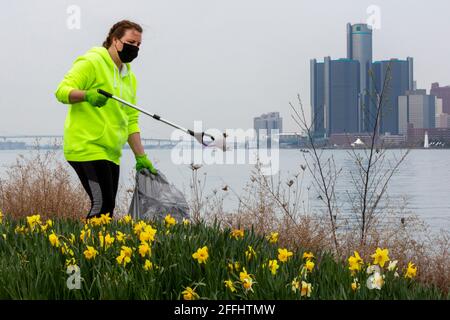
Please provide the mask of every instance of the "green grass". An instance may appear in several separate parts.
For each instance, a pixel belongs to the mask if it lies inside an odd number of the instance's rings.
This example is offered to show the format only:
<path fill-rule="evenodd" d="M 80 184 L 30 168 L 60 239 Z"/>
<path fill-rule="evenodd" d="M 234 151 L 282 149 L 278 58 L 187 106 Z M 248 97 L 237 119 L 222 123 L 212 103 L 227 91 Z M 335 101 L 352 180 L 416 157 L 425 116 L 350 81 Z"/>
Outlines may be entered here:
<path fill-rule="evenodd" d="M 274 276 L 267 267 L 267 261 L 278 257 L 278 245 L 270 243 L 266 238 L 257 235 L 247 229 L 243 238 L 236 239 L 231 237 L 229 228 L 224 230 L 217 224 L 207 226 L 203 224 L 193 225 L 176 224 L 170 228 L 159 222 L 151 224 L 157 231 L 150 257 L 142 258 L 137 251 L 140 243 L 131 223 L 114 221 L 106 225 L 91 227 L 93 238 L 87 242 L 100 252 L 94 259 L 88 260 L 83 255 L 87 245 L 80 240 L 80 232 L 84 227 L 84 223 L 72 220 L 57 220 L 45 231 L 39 231 L 20 233 L 15 232 L 16 226 L 27 226 L 26 221 L 13 221 L 4 218 L 0 226 L 0 299 L 183 299 L 182 291 L 187 287 L 194 288 L 201 299 L 438 299 L 445 298 L 440 291 L 403 277 L 403 271 L 399 270 L 400 277 L 394 277 L 394 273 L 384 270 L 385 282 L 381 290 L 369 290 L 366 285 L 367 274 L 362 270 L 357 276 L 361 288 L 355 292 L 350 288 L 354 278 L 351 274 L 346 263 L 337 261 L 329 252 L 316 253 L 314 269 L 302 279 L 313 286 L 310 298 L 302 297 L 299 291 L 293 293 L 291 286 L 293 279 L 300 276 L 300 271 L 304 263 L 303 250 L 296 251 L 286 264 L 278 261 L 280 267 Z M 67 286 L 66 260 L 69 254 L 62 254 L 61 249 L 51 245 L 48 236 L 53 230 L 58 235 L 61 243 L 65 242 L 73 251 L 75 260 L 81 271 L 81 290 L 69 290 Z M 253 291 L 245 291 L 239 278 L 239 271 L 228 269 L 229 262 L 237 262 L 254 276 Z M 100 248 L 98 234 L 101 230 L 104 235 L 109 233 L 114 237 L 117 230 L 131 235 L 124 245 L 116 239 L 109 249 Z M 124 267 L 116 261 L 122 245 L 136 248 L 129 264 Z M 192 256 L 195 250 L 207 245 L 209 256 L 205 264 L 199 264 Z M 232 293 L 223 283 L 230 278 L 238 291 Z M 252 245 L 257 255 L 249 260 L 244 253 Z M 149 259 L 155 266 L 147 272 L 143 267 L 145 259 Z M 76 238 L 72 245 L 69 239 L 72 232 Z"/>

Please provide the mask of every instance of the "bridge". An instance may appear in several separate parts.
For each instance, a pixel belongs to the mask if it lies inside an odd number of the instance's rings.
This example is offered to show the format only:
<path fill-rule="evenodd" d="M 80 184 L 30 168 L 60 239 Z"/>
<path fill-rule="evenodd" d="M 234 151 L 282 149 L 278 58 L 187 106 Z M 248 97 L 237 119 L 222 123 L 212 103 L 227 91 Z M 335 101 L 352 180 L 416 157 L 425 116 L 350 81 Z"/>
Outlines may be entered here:
<path fill-rule="evenodd" d="M 63 135 L 0 135 L 0 147 L 2 143 L 5 144 L 18 143 L 22 142 L 23 145 L 23 140 L 28 140 L 39 141 L 43 139 L 58 140 L 62 142 L 63 138 Z M 176 141 L 168 139 L 143 138 L 141 139 L 142 143 L 144 147 L 153 148 L 169 148 L 173 147 L 181 141 Z"/>

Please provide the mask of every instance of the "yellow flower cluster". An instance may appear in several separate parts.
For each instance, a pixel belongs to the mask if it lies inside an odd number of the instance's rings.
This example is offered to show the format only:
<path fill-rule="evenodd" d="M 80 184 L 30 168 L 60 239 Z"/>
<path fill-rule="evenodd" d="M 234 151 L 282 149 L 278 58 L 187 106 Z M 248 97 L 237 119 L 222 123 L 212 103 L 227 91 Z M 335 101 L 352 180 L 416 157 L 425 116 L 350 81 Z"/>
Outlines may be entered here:
<path fill-rule="evenodd" d="M 89 220 L 88 223 L 89 224 L 93 226 L 98 226 L 107 225 L 111 223 L 112 219 L 113 218 L 109 215 L 111 214 L 101 214 L 101 216 L 99 217 L 94 217 Z"/>
<path fill-rule="evenodd" d="M 374 259 L 372 265 L 368 264 L 365 272 L 369 275 L 366 286 L 371 290 L 375 289 L 377 290 L 381 290 L 385 283 L 386 276 L 383 273 L 383 269 L 389 261 L 387 268 L 387 272 L 393 272 L 394 277 L 399 277 L 397 270 L 398 260 L 391 261 L 389 255 L 389 250 L 385 249 L 377 248 L 375 252 L 370 257 Z M 363 260 L 357 251 L 354 251 L 354 255 L 348 258 L 348 267 L 353 277 L 357 273 L 363 270 L 364 264 Z M 410 279 L 416 277 L 417 273 L 417 267 L 411 262 L 409 262 L 405 272 L 404 277 Z M 361 288 L 358 278 L 354 278 L 351 287 L 354 292 Z"/>

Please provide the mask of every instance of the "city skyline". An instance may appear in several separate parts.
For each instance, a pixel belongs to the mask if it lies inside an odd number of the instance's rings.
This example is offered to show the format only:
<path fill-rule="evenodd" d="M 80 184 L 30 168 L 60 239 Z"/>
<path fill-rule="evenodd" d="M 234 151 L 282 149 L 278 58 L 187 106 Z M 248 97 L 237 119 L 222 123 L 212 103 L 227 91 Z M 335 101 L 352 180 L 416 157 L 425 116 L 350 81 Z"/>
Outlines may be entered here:
<path fill-rule="evenodd" d="M 311 118 L 312 128 L 316 137 L 328 137 L 334 134 L 373 132 L 377 122 L 377 133 L 399 135 L 399 97 L 403 95 L 408 91 L 415 89 L 414 68 L 414 59 L 409 56 L 404 60 L 393 57 L 387 60 L 373 61 L 373 31 L 371 26 L 359 23 L 355 24 L 347 23 L 347 58 L 333 59 L 329 56 L 324 57 L 323 63 L 313 58 L 310 62 Z M 376 101 L 384 89 L 380 115 L 377 117 L 377 110 Z"/>
<path fill-rule="evenodd" d="M 342 57 L 347 49 L 345 24 L 349 21 L 365 23 L 372 16 L 366 10 L 375 3 L 371 1 L 350 1 L 338 4 L 333 1 L 322 1 L 313 7 L 306 2 L 288 0 L 278 5 L 269 1 L 195 1 L 188 4 L 182 1 L 175 1 L 170 4 L 160 1 L 129 1 L 125 8 L 120 1 L 99 1 L 95 4 L 85 0 L 74 2 L 81 10 L 81 29 L 67 29 L 68 6 L 74 4 L 62 1 L 49 1 L 38 3 L 13 2 L 0 15 L 7 25 L 22 25 L 15 31 L 18 41 L 14 51 L 4 50 L 0 52 L 0 59 L 7 61 L 0 84 L 6 93 L 0 99 L 0 107 L 3 115 L 0 119 L 0 134 L 62 134 L 67 107 L 56 102 L 53 91 L 76 57 L 95 45 L 100 45 L 112 23 L 125 16 L 144 25 L 142 53 L 132 66 L 139 80 L 139 104 L 176 122 L 189 126 L 196 120 L 203 120 L 207 128 L 251 128 L 254 115 L 277 110 L 285 119 L 285 131 L 292 132 L 299 130 L 290 118 L 291 111 L 288 102 L 295 101 L 299 92 L 309 113 L 309 61 L 311 57 L 325 56 Z M 381 0 L 374 4 L 381 9 L 381 24 L 374 34 L 374 59 L 414 56 L 415 60 L 415 73 L 419 88 L 429 88 L 431 83 L 438 82 L 443 86 L 450 84 L 448 73 L 450 62 L 445 58 L 450 49 L 447 43 L 439 40 L 439 34 L 450 27 L 446 14 L 450 9 L 450 4 L 440 1 L 409 4 L 406 11 L 403 4 L 385 0 Z M 171 130 L 149 119 L 141 117 L 141 127 L 144 136 L 163 138 L 170 137 Z M 1 31 L 4 39 L 8 38 L 6 31 Z"/>

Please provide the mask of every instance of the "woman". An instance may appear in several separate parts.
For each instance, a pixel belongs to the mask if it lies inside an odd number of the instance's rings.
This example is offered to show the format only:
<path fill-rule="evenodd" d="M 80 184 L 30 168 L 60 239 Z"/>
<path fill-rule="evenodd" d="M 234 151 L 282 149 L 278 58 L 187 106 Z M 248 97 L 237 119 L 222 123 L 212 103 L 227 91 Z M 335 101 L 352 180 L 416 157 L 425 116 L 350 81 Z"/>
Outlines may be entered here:
<path fill-rule="evenodd" d="M 135 155 L 137 171 L 147 167 L 153 174 L 158 174 L 144 152 L 140 136 L 140 129 L 138 125 L 138 111 L 99 94 L 96 89 L 102 89 L 133 103 L 136 104 L 136 78 L 130 67 L 130 62 L 137 57 L 142 37 L 142 29 L 139 24 L 124 20 L 113 25 L 102 47 L 95 47 L 76 59 L 71 69 L 65 76 L 55 92 L 56 97 L 61 103 L 70 104 L 64 127 L 64 154 L 66 159 L 76 172 L 91 201 L 91 207 L 86 219 L 108 214 L 113 217 L 118 186 L 121 152 L 124 145 L 127 141 Z"/>

